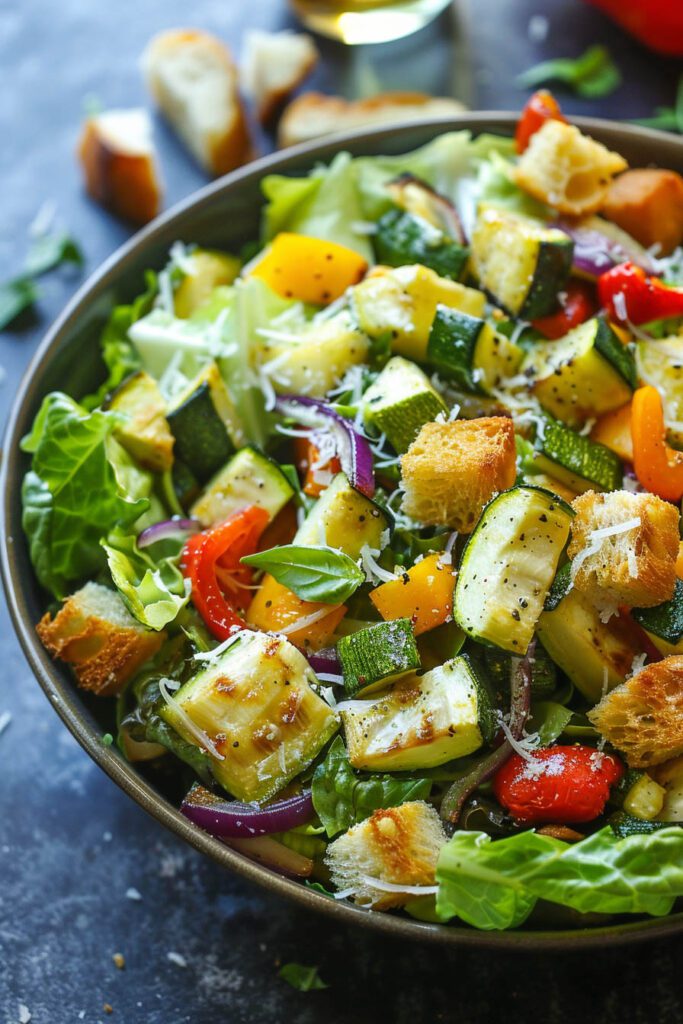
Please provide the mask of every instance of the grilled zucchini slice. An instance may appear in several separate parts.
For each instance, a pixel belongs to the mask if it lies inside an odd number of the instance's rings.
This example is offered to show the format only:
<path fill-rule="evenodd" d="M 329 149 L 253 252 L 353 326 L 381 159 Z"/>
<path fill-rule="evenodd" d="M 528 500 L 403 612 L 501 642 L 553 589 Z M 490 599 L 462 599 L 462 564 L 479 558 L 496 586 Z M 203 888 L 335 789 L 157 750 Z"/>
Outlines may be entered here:
<path fill-rule="evenodd" d="M 190 469 L 200 482 L 205 482 L 224 465 L 239 445 L 241 433 L 233 404 L 216 363 L 211 361 L 178 397 L 167 413 L 168 422 L 175 439 L 175 453 Z"/>
<path fill-rule="evenodd" d="M 642 653 L 634 633 L 621 619 L 613 618 L 607 623 L 602 622 L 597 611 L 580 592 L 572 588 L 552 611 L 544 611 L 538 622 L 537 633 L 544 648 L 560 669 L 566 673 L 579 691 L 592 703 L 599 701 L 605 688 L 609 690 L 621 683 L 630 672 L 634 659 Z"/>
<path fill-rule="evenodd" d="M 415 672 L 421 667 L 421 663 L 410 618 L 401 618 L 391 621 L 378 623 L 344 637 L 338 641 L 337 650 L 342 669 L 346 695 L 351 698 L 377 691 L 408 672 Z"/>
<path fill-rule="evenodd" d="M 549 228 L 540 222 L 483 202 L 479 207 L 471 242 L 472 266 L 482 288 L 490 294 L 494 301 L 512 315 L 524 319 L 541 317 L 552 311 L 570 273 L 573 253 L 573 241 L 563 232 L 554 228 Z"/>
<path fill-rule="evenodd" d="M 535 344 L 522 365 L 522 371 L 532 382 L 533 391 L 543 407 L 558 419 L 570 425 L 577 425 L 588 419 L 620 407 L 628 402 L 637 383 L 636 367 L 632 353 L 621 341 L 602 317 L 596 317 L 582 324 L 559 340 Z"/>
<path fill-rule="evenodd" d="M 469 636 L 482 643 L 496 646 L 513 653 L 524 654 L 533 636 L 546 596 L 555 576 L 559 560 L 568 538 L 573 510 L 562 499 L 543 489 L 520 484 L 498 495 L 486 507 L 464 550 L 456 584 L 454 603 L 454 619 Z"/>
<path fill-rule="evenodd" d="M 216 780 L 238 800 L 263 802 L 274 795 L 311 763 L 338 728 L 336 716 L 311 687 L 317 679 L 302 653 L 284 638 L 243 630 L 226 650 L 180 688 L 161 711 L 162 717 L 189 743 L 201 745 L 201 733 L 209 740 L 204 747 L 211 755 L 211 768 Z"/>
<path fill-rule="evenodd" d="M 447 414 L 447 407 L 422 370 L 414 363 L 398 355 L 389 360 L 373 384 L 368 388 L 363 397 L 364 423 L 385 434 L 391 444 L 398 453 L 406 452 L 424 424 L 433 420 L 441 413 Z"/>
<path fill-rule="evenodd" d="M 232 457 L 225 467 L 214 476 L 199 499 L 192 506 L 191 513 L 205 528 L 223 520 L 240 508 L 254 505 L 267 511 L 271 521 L 294 495 L 294 490 L 277 463 L 251 447 L 246 447 Z"/>
<path fill-rule="evenodd" d="M 683 581 L 677 578 L 672 599 L 657 606 L 643 609 L 633 609 L 631 614 L 635 620 L 646 632 L 651 640 L 663 656 L 683 654 Z"/>
<path fill-rule="evenodd" d="M 496 332 L 492 325 L 481 318 L 444 307 L 438 307 L 429 336 L 426 357 L 428 362 L 466 391 L 486 394 L 497 388 L 503 379 L 516 374 L 523 357 L 523 351 L 508 338 Z"/>
<path fill-rule="evenodd" d="M 325 490 L 309 513 L 297 532 L 293 543 L 300 545 L 314 545 L 327 544 L 341 550 L 352 558 L 358 558 L 364 545 L 381 550 L 383 534 L 393 526 L 386 511 L 352 487 L 344 473 L 339 473 Z"/>
<path fill-rule="evenodd" d="M 351 764 L 357 768 L 386 771 L 417 770 L 436 766 L 474 752 L 491 741 L 497 730 L 496 714 L 487 682 L 467 655 L 460 655 L 421 676 L 411 676 L 396 683 L 388 693 L 374 699 L 350 701 L 340 706 Z"/>
<path fill-rule="evenodd" d="M 431 269 L 442 277 L 460 280 L 466 268 L 469 255 L 467 247 L 461 245 L 421 216 L 396 207 L 382 216 L 377 225 L 377 231 L 373 237 L 378 263 L 394 267 L 418 263 Z"/>
<path fill-rule="evenodd" d="M 174 438 L 169 428 L 165 413 L 165 404 L 157 383 L 149 374 L 142 370 L 130 375 L 113 393 L 104 407 L 124 414 L 128 421 L 116 429 L 115 435 L 120 444 L 143 466 L 153 471 L 162 472 L 170 469 L 173 463 Z"/>
<path fill-rule="evenodd" d="M 558 480 L 577 494 L 590 490 L 610 491 L 621 488 L 623 479 L 623 464 L 618 455 L 605 446 L 577 433 L 558 421 L 548 418 L 536 435 L 533 468 Z"/>

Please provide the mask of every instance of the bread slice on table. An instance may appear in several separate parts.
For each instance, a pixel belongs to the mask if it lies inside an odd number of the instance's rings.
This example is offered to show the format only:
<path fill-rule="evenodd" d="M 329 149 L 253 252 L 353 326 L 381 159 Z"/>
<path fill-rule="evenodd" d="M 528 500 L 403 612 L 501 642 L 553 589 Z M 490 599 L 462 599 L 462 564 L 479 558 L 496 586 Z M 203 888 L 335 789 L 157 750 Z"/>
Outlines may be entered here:
<path fill-rule="evenodd" d="M 142 65 L 148 86 L 160 109 L 184 144 L 208 173 L 218 176 L 246 163 L 251 157 L 252 148 L 243 107 L 238 91 L 236 67 L 226 46 L 217 38 L 201 30 L 179 29 L 166 31 L 155 36 L 148 45 L 142 57 Z"/>
<path fill-rule="evenodd" d="M 35 627 L 42 642 L 51 655 L 70 664 L 80 686 L 99 695 L 108 696 L 117 694 L 132 677 L 141 665 L 156 653 L 167 636 L 164 632 L 155 632 L 144 627 L 130 614 L 117 592 L 94 582 L 89 582 L 66 600 L 54 618 L 48 612 Z"/>
<path fill-rule="evenodd" d="M 83 171 L 86 188 L 91 197 L 119 216 L 136 224 L 145 224 L 158 214 L 161 202 L 162 188 L 153 144 L 151 120 L 144 108 L 130 109 L 114 109 L 91 116 L 85 121 L 79 143 L 78 152 Z"/>
<path fill-rule="evenodd" d="M 285 31 L 272 33 L 255 30 L 246 33 L 240 77 L 243 90 L 255 104 L 258 118 L 264 124 L 268 123 L 295 89 L 299 87 L 318 62 L 319 53 L 313 40 L 308 34 Z"/>
<path fill-rule="evenodd" d="M 277 142 L 281 148 L 309 141 L 333 133 L 366 126 L 380 126 L 403 122 L 418 121 L 433 117 L 445 117 L 460 113 L 466 108 L 457 100 L 446 97 L 433 97 L 417 92 L 396 92 L 382 93 L 364 100 L 350 101 L 338 96 L 328 96 L 315 92 L 307 92 L 294 99 L 287 107 L 280 122 Z"/>

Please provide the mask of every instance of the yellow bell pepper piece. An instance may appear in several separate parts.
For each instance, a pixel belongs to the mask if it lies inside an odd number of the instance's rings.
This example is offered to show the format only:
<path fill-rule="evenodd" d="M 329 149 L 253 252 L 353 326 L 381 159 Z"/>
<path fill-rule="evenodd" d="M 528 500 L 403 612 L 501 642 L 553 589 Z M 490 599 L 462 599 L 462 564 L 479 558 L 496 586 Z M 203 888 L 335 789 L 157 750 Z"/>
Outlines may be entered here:
<path fill-rule="evenodd" d="M 370 593 L 370 599 L 385 621 L 406 617 L 412 619 L 414 634 L 418 635 L 434 628 L 449 620 L 452 614 L 455 573 L 451 566 L 443 563 L 441 554 L 437 553 L 427 556 L 398 578 L 381 585 Z"/>
<path fill-rule="evenodd" d="M 338 624 L 348 609 L 343 605 L 334 607 L 320 603 L 304 601 L 269 575 L 265 575 L 263 580 L 250 605 L 246 617 L 248 624 L 265 631 L 280 632 L 287 629 L 287 638 L 294 644 L 307 650 L 316 651 L 328 645 Z M 323 609 L 328 609 L 328 614 L 290 633 L 288 628 L 298 621 L 314 614 Z"/>
<path fill-rule="evenodd" d="M 619 408 L 606 413 L 599 417 L 591 431 L 591 439 L 604 445 L 613 451 L 621 458 L 629 462 L 633 462 L 633 444 L 631 432 L 631 401 Z"/>
<path fill-rule="evenodd" d="M 277 235 L 263 257 L 251 271 L 251 275 L 261 278 L 270 288 L 283 297 L 318 305 L 327 305 L 341 296 L 347 288 L 359 282 L 367 270 L 367 261 L 359 254 L 347 247 L 336 243 L 293 233 L 282 233 Z"/>

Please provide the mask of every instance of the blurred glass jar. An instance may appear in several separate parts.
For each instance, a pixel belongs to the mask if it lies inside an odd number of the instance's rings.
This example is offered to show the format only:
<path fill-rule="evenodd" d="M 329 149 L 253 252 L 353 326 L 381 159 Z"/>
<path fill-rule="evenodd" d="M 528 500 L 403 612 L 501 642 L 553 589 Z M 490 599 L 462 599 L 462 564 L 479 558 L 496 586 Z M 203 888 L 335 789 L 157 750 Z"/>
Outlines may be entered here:
<path fill-rule="evenodd" d="M 307 27 L 319 33 L 339 40 L 350 45 L 386 42 L 404 37 L 422 28 L 450 4 L 453 0 L 290 0 L 291 6 Z"/>

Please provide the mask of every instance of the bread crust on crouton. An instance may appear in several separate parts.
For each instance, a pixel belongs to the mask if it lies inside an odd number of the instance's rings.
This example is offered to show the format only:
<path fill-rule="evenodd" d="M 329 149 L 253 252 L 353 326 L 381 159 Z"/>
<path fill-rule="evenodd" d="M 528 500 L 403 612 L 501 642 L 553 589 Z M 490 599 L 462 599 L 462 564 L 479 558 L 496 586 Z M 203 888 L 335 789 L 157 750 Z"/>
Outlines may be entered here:
<path fill-rule="evenodd" d="M 603 698 L 588 714 L 590 720 L 615 748 L 624 754 L 629 765 L 635 768 L 644 768 L 662 763 L 683 754 L 683 656 L 672 656 L 646 666 Z"/>
<path fill-rule="evenodd" d="M 117 621 L 111 621 L 88 606 L 92 588 L 107 589 L 91 583 L 66 600 L 54 618 L 47 612 L 36 627 L 40 639 L 51 655 L 70 664 L 81 687 L 100 696 L 115 696 L 132 677 L 141 665 L 156 653 L 166 638 L 166 634 L 145 629 L 129 616 L 119 597 L 121 608 L 117 610 Z"/>
<path fill-rule="evenodd" d="M 656 168 L 640 168 L 626 171 L 611 183 L 601 213 L 628 233 L 646 248 L 659 245 L 659 255 L 669 255 L 683 240 L 683 177 L 675 171 Z"/>
<path fill-rule="evenodd" d="M 355 903 L 383 910 L 401 906 L 413 897 L 409 894 L 384 891 L 372 885 L 369 879 L 377 879 L 394 885 L 427 886 L 434 884 L 437 860 L 446 837 L 442 824 L 435 809 L 422 801 L 411 801 L 396 807 L 376 810 L 369 818 L 353 827 L 328 847 L 326 859 L 335 886 L 341 891 L 353 889 Z"/>
<path fill-rule="evenodd" d="M 142 110 L 111 111 L 90 117 L 85 122 L 78 146 L 78 152 L 87 191 L 92 198 L 122 218 L 136 224 L 144 224 L 153 219 L 160 210 L 162 189 L 155 158 L 148 115 Z"/>
<path fill-rule="evenodd" d="M 568 553 L 573 562 L 573 585 L 601 610 L 619 606 L 636 607 L 653 607 L 673 597 L 676 577 L 676 561 L 679 550 L 679 514 L 675 506 L 651 494 L 635 494 L 625 491 L 598 493 L 587 491 L 572 502 L 576 515 L 572 522 Z M 627 531 L 591 540 L 594 532 L 636 520 L 641 522 Z"/>
<path fill-rule="evenodd" d="M 597 212 L 603 204 L 613 176 L 629 166 L 623 157 L 609 150 L 602 144 L 585 135 L 575 126 L 555 120 L 549 120 L 532 136 L 529 145 L 511 174 L 518 186 L 536 198 L 563 213 L 574 216 Z"/>
<path fill-rule="evenodd" d="M 472 532 L 484 507 L 494 494 L 512 486 L 516 478 L 516 454 L 513 422 L 509 417 L 497 416 L 443 423 L 432 422 L 425 424 L 401 460 L 402 481 L 405 491 L 402 510 L 425 525 L 445 525 L 465 534 Z"/>

